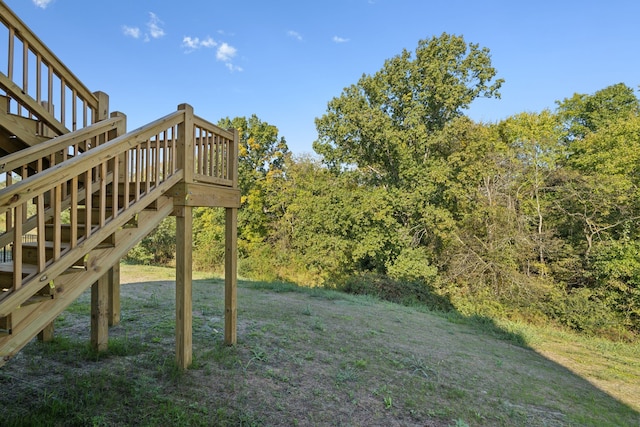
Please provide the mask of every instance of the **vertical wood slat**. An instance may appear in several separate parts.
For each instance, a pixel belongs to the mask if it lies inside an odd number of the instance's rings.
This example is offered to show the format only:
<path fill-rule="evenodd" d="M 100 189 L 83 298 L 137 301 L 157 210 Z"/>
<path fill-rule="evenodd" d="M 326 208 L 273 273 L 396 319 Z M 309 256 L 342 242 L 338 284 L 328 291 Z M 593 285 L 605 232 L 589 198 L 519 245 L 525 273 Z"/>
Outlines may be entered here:
<path fill-rule="evenodd" d="M 22 268 L 23 250 L 22 246 L 23 222 L 23 209 L 24 205 L 21 204 L 15 207 L 13 231 L 13 266 L 13 270 L 14 274 L 13 279 L 13 289 L 16 290 L 20 288 L 22 284 Z"/>
<path fill-rule="evenodd" d="M 176 152 L 177 148 L 177 134 L 178 136 L 177 126 L 172 127 L 172 145 L 171 149 L 172 157 L 172 174 L 177 171 L 177 156 Z"/>
<path fill-rule="evenodd" d="M 70 197 L 70 247 L 74 249 L 77 245 L 78 239 L 78 176 L 73 176 L 71 180 Z"/>
<path fill-rule="evenodd" d="M 6 213 L 5 224 L 5 229 L 7 232 L 13 229 L 13 210 L 9 209 Z M 12 185 L 12 179 L 13 181 L 12 172 L 10 171 L 6 173 L 6 179 L 5 177 L 6 186 L 8 187 Z"/>
<path fill-rule="evenodd" d="M 106 191 L 107 183 L 107 161 L 100 163 L 100 168 L 99 172 L 100 178 L 99 201 L 99 227 L 101 228 L 105 226 L 106 220 L 106 211 L 107 189 Z"/>
<path fill-rule="evenodd" d="M 151 178 L 151 160 L 152 156 L 151 151 L 151 141 L 149 138 L 146 142 L 145 159 L 145 194 L 148 194 L 150 190 Z"/>
<path fill-rule="evenodd" d="M 125 210 L 129 208 L 130 192 L 130 163 L 131 165 L 130 158 L 131 150 L 129 150 L 124 157 L 124 169 L 123 173 L 124 183 L 124 196 L 123 209 Z"/>
<path fill-rule="evenodd" d="M 61 211 L 62 197 L 61 193 L 62 185 L 57 185 L 59 186 L 54 187 L 54 195 L 52 199 L 53 219 L 53 260 L 56 261 L 60 258 L 61 252 Z"/>
<path fill-rule="evenodd" d="M 119 182 L 120 178 L 119 171 L 119 158 L 114 156 L 112 169 L 112 174 L 113 178 L 111 186 L 112 192 L 112 200 L 111 204 L 112 208 L 112 213 L 111 217 L 114 219 L 118 216 L 120 207 L 119 204 Z"/>
<path fill-rule="evenodd" d="M 42 78 L 41 71 L 42 63 L 42 59 L 40 54 L 36 52 L 36 101 L 39 103 L 43 102 L 42 101 L 42 81 L 41 83 Z"/>
<path fill-rule="evenodd" d="M 85 183 L 84 181 L 85 195 L 85 237 L 89 238 L 92 232 L 92 171 L 90 170 L 86 172 L 85 171 L 84 175 Z"/>
<path fill-rule="evenodd" d="M 45 195 L 41 194 L 36 197 L 37 211 L 36 209 L 37 221 L 37 271 L 41 272 L 45 269 L 46 265 L 46 253 L 45 224 L 45 211 L 44 196 Z"/>
<path fill-rule="evenodd" d="M 155 184 L 156 188 L 158 187 L 161 181 L 161 174 L 160 151 L 160 146 L 161 142 L 160 137 L 161 133 L 156 136 L 155 151 L 155 163 L 154 168 L 155 180 Z"/>
<path fill-rule="evenodd" d="M 60 97 L 61 109 L 61 118 L 60 120 L 63 125 L 66 126 L 66 84 L 64 78 L 60 77 L 60 89 L 61 93 Z M 50 85 L 53 81 L 53 74 L 51 71 L 50 76 Z M 49 95 L 52 96 L 52 93 Z"/>
<path fill-rule="evenodd" d="M 13 80 L 14 72 L 14 51 L 15 29 L 12 27 L 9 28 L 8 52 L 8 67 L 7 71 L 9 80 Z"/>
<path fill-rule="evenodd" d="M 135 155 L 135 202 L 139 201 L 140 197 L 140 193 L 141 169 L 140 171 L 141 165 L 141 144 L 136 144 Z"/>

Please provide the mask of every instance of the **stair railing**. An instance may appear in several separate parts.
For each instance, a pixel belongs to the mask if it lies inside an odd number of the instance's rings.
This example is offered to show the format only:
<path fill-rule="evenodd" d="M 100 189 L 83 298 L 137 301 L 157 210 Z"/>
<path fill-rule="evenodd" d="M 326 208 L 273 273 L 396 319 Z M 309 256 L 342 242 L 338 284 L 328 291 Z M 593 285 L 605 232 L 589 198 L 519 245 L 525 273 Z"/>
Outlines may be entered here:
<path fill-rule="evenodd" d="M 237 188 L 237 134 L 222 129 L 194 116 L 191 106 L 182 104 L 177 111 L 127 134 L 116 137 L 92 149 L 0 190 L 0 213 L 12 218 L 9 234 L 13 248 L 13 284 L 0 293 L 0 318 L 8 316 L 14 308 L 19 306 L 58 276 L 70 268 L 148 205 L 180 182 L 213 181 L 213 185 Z M 28 200 L 35 200 L 35 217 L 37 240 L 37 264 L 34 272 L 22 271 L 23 255 L 20 243 L 27 227 L 23 211 Z M 69 218 L 71 239 L 64 250 L 61 239 L 62 213 Z M 53 225 L 52 250 L 48 253 L 45 238 L 45 223 L 48 219 Z M 86 224 L 82 231 L 78 226 L 81 209 L 85 212 Z M 66 187 L 69 201 L 63 204 L 62 194 Z M 46 194 L 51 194 L 48 211 L 45 207 Z"/>
<path fill-rule="evenodd" d="M 114 112 L 111 118 L 89 126 L 71 134 L 66 134 L 34 146 L 0 158 L 0 181 L 4 180 L 4 186 L 9 187 L 27 178 L 31 175 L 40 173 L 47 169 L 99 146 L 105 142 L 125 133 L 126 129 L 126 118 L 123 114 Z M 4 232 L 0 232 L 0 248 L 5 248 L 11 243 L 13 238 L 11 234 L 13 225 L 12 212 L 8 211 L 0 215 L 0 220 L 4 226 Z M 37 219 L 35 214 L 29 215 L 29 211 L 33 212 L 33 200 L 29 200 L 22 210 L 23 217 L 23 233 L 28 233 L 36 227 Z M 61 186 L 62 209 L 68 208 L 69 199 L 68 186 Z M 45 221 L 52 219 L 53 215 L 51 208 L 46 210 Z M 45 202 L 54 196 L 51 192 L 45 196 Z"/>
<path fill-rule="evenodd" d="M 7 68 L 0 73 L 0 88 L 17 103 L 9 106 L 9 111 L 19 115 L 38 118 L 57 135 L 63 134 L 89 125 L 105 118 L 108 113 L 108 100 L 105 94 L 91 92 L 24 23 L 0 0 L 0 21 L 4 27 L 2 34 L 7 34 L 4 42 L 0 41 L 0 46 L 6 46 L 6 51 L 0 50 L 0 54 L 4 54 L 7 59 Z"/>

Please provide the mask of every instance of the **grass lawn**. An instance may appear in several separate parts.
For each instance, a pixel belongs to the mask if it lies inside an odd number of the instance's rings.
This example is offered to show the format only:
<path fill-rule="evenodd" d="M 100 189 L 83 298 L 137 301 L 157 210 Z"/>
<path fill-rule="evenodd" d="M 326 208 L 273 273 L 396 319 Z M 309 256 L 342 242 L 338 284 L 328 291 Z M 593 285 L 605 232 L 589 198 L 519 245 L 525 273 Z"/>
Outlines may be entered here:
<path fill-rule="evenodd" d="M 110 329 L 110 347 L 107 353 L 95 354 L 89 348 L 90 294 L 83 295 L 56 322 L 56 337 L 53 343 L 33 342 L 0 370 L 0 425 L 101 425 L 366 426 L 640 426 L 640 344 L 619 344 L 525 325 L 468 319 L 454 313 L 435 313 L 325 290 L 300 288 L 290 285 L 240 281 L 238 292 L 238 345 L 230 347 L 223 346 L 223 281 L 200 274 L 194 277 L 193 367 L 182 373 L 174 365 L 175 304 L 174 269 L 122 266 L 122 323 Z"/>

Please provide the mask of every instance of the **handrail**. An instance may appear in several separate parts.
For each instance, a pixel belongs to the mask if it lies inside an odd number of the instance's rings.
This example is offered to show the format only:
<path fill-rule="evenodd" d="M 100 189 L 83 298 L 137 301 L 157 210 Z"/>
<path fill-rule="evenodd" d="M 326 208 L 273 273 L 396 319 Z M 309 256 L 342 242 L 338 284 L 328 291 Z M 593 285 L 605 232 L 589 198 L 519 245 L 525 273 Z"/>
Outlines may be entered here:
<path fill-rule="evenodd" d="M 63 135 L 36 145 L 19 151 L 0 158 L 0 173 L 8 172 L 37 161 L 48 158 L 54 154 L 61 153 L 63 162 L 69 157 L 74 157 L 85 151 L 98 146 L 101 140 L 97 137 L 102 135 L 123 125 L 126 120 L 125 116 L 119 113 L 115 113 L 108 119 L 89 126 L 73 133 Z"/>
<path fill-rule="evenodd" d="M 177 111 L 119 137 L 111 132 L 102 135 L 108 141 L 0 190 L 0 214 L 10 219 L 5 236 L 10 235 L 12 240 L 2 239 L 14 246 L 13 261 L 14 281 L 9 290 L 0 295 L 0 318 L 9 309 L 21 304 L 40 288 L 68 268 L 104 239 L 114 226 L 120 226 L 154 199 L 181 181 L 187 183 L 213 184 L 237 189 L 237 132 L 226 131 L 194 115 L 191 106 L 182 104 Z M 23 272 L 23 256 L 20 242 L 29 227 L 35 228 L 37 236 L 37 264 L 33 270 Z M 109 127 L 109 124 L 90 127 L 47 144 L 50 151 Z M 65 246 L 61 243 L 62 212 L 69 217 L 71 241 Z M 33 202 L 36 211 L 35 218 L 26 219 L 26 205 Z M 45 223 L 51 220 L 53 237 L 45 239 Z M 84 228 L 80 228 L 81 221 L 80 208 L 85 212 Z M 47 253 L 47 240 L 54 250 Z M 12 166 L 21 163 L 14 159 L 10 161 Z M 28 159 L 32 161 L 34 153 L 30 153 Z M 109 123 L 118 122 L 115 118 Z"/>
<path fill-rule="evenodd" d="M 101 120 L 106 114 L 98 95 L 91 92 L 26 25 L 23 21 L 8 8 L 4 2 L 0 0 L 0 21 L 7 29 L 8 39 L 6 45 L 8 50 L 6 76 L 18 86 L 24 94 L 31 96 L 39 104 L 46 104 L 49 112 L 55 112 L 55 117 L 63 126 L 71 130 L 75 130 Z M 23 114 L 22 110 L 25 106 L 18 102 L 17 114 Z M 35 82 L 35 88 L 28 85 Z M 81 118 L 82 126 L 78 126 Z M 30 115 L 37 112 L 29 111 Z"/>

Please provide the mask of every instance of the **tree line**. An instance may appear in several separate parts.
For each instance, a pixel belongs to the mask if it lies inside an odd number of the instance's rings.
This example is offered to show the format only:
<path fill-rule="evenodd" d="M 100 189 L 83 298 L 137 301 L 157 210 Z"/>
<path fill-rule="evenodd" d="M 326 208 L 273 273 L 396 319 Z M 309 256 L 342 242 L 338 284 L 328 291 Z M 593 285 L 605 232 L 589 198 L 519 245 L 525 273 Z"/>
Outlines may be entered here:
<path fill-rule="evenodd" d="M 376 74 L 365 75 L 328 103 L 326 113 L 315 120 L 319 138 L 313 145 L 316 156 L 293 156 L 276 128 L 254 116 L 220 120 L 219 125 L 238 129 L 241 137 L 239 173 L 243 200 L 239 216 L 240 275 L 258 280 L 283 280 L 309 286 L 328 286 L 356 292 L 370 292 L 397 300 L 429 304 L 440 309 L 454 308 L 464 314 L 518 318 L 534 322 L 552 322 L 588 333 L 632 340 L 640 330 L 640 102 L 633 89 L 620 82 L 590 94 L 576 94 L 558 101 L 554 111 L 524 112 L 494 123 L 475 123 L 464 112 L 478 97 L 499 98 L 503 81 L 492 66 L 489 50 L 455 35 L 444 34 L 420 41 L 414 52 L 405 51 L 386 61 Z M 221 269 L 224 257 L 224 215 L 221 209 L 197 209 L 194 216 L 196 266 L 203 269 Z M 171 220 L 166 221 L 128 255 L 136 262 L 170 262 L 174 254 Z"/>

